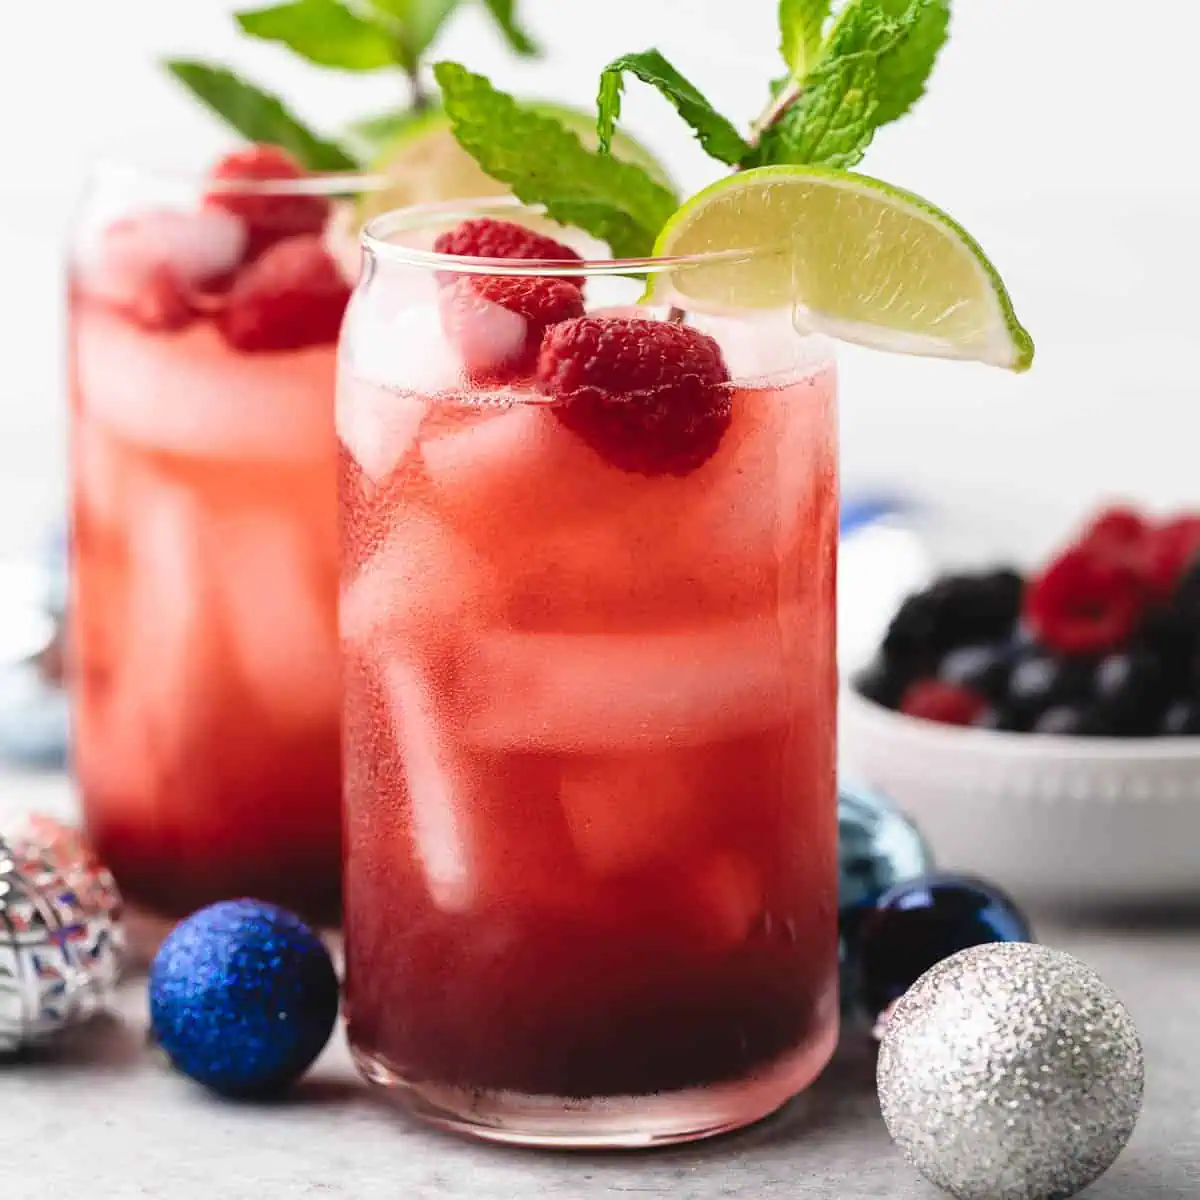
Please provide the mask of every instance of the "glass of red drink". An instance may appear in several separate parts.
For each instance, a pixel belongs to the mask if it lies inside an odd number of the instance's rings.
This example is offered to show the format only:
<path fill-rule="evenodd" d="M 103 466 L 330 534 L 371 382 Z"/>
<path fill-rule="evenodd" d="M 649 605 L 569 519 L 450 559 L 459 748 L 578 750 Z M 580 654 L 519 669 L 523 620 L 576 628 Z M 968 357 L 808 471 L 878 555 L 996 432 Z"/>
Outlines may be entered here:
<path fill-rule="evenodd" d="M 88 832 L 130 899 L 173 916 L 214 900 L 249 894 L 287 904 L 320 921 L 335 920 L 340 908 L 340 799 L 334 395 L 336 340 L 357 262 L 338 267 L 328 249 L 346 198 L 383 181 L 307 177 L 279 151 L 258 147 L 232 154 L 209 178 L 173 178 L 110 167 L 98 172 L 77 228 L 70 284 L 71 452 L 73 485 L 70 674 L 74 706 L 73 755 Z"/>
<path fill-rule="evenodd" d="M 808 1086 L 832 1053 L 837 1029 L 834 602 L 837 508 L 834 367 L 828 343 L 796 333 L 789 312 L 687 312 L 638 306 L 647 275 L 686 270 L 698 260 L 592 261 L 582 240 L 509 201 L 393 212 L 368 227 L 365 268 L 343 331 L 338 394 L 348 1033 L 359 1068 L 426 1120 L 489 1140 L 564 1146 L 638 1145 L 695 1139 L 756 1121 Z"/>

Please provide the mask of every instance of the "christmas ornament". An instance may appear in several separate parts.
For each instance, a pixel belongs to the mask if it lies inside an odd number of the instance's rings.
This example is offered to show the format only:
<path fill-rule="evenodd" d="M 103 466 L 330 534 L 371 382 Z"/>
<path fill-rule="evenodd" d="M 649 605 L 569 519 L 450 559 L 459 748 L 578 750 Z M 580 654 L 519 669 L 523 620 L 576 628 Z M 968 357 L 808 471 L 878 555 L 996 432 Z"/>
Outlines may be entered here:
<path fill-rule="evenodd" d="M 922 874 L 933 867 L 931 851 L 914 824 L 889 802 L 879 795 L 855 785 L 843 783 L 839 786 L 838 809 L 839 845 L 839 959 L 841 966 L 841 995 L 843 1012 L 850 1015 L 857 1006 L 857 936 L 863 919 L 879 896 L 896 883 Z"/>
<path fill-rule="evenodd" d="M 88 1020 L 105 1006 L 119 977 L 125 943 L 121 920 L 121 901 L 113 879 L 78 835 L 48 818 L 35 817 L 0 839 L 0 1051 L 10 1052 L 42 1042 L 65 1029 Z"/>
<path fill-rule="evenodd" d="M 338 1012 L 339 985 L 329 953 L 319 937 L 296 916 L 275 906 L 252 900 L 222 902 L 200 910 L 179 924 L 163 942 L 150 968 L 149 987 L 152 1030 L 176 1069 L 215 1091 L 230 1096 L 268 1095 L 285 1089 L 311 1065 L 328 1041 Z"/>
<path fill-rule="evenodd" d="M 1138 1033 L 1125 1007 L 1090 968 L 1069 955 L 1037 944 L 982 945 L 961 952 L 932 968 L 897 1002 L 881 1043 L 876 1078 L 883 1116 L 893 1140 L 915 1168 L 958 1200 L 1067 1200 L 1101 1175 L 1117 1157 L 1133 1131 L 1142 1103 L 1144 1065 Z"/>
<path fill-rule="evenodd" d="M 933 864 L 932 852 L 914 824 L 887 800 L 877 794 L 858 787 L 843 784 L 839 789 L 838 805 L 839 859 L 839 909 L 845 914 L 866 914 L 881 894 L 896 884 L 928 872 Z"/>
<path fill-rule="evenodd" d="M 938 872 L 901 883 L 880 896 L 873 911 L 863 921 L 857 942 L 858 981 L 861 1000 L 872 1016 L 877 1016 L 908 990 L 924 972 L 956 952 L 972 946 L 996 942 L 1028 942 L 1034 938 L 1029 923 L 1014 902 L 997 887 L 973 878 Z"/>

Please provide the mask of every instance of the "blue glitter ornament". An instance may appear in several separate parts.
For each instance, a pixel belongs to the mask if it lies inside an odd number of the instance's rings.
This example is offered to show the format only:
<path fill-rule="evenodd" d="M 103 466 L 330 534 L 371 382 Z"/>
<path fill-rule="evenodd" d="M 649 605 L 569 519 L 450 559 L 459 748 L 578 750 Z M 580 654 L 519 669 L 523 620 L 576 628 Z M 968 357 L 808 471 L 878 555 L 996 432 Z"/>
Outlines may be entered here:
<path fill-rule="evenodd" d="M 978 879 L 939 872 L 899 884 L 880 897 L 873 912 L 862 922 L 857 945 L 859 995 L 872 1016 L 880 1015 L 934 965 L 960 951 L 976 945 L 1001 942 L 1034 942 L 1030 924 L 1012 899 L 995 886 Z"/>
<path fill-rule="evenodd" d="M 228 1096 L 264 1096 L 279 1092 L 301 1076 L 321 1052 L 331 1035 L 339 1005 L 339 983 L 328 951 L 317 935 L 296 916 L 275 906 L 252 900 L 220 902 L 197 912 L 179 924 L 163 942 L 150 969 L 149 984 L 152 1033 L 177 1069 L 214 1091 Z"/>

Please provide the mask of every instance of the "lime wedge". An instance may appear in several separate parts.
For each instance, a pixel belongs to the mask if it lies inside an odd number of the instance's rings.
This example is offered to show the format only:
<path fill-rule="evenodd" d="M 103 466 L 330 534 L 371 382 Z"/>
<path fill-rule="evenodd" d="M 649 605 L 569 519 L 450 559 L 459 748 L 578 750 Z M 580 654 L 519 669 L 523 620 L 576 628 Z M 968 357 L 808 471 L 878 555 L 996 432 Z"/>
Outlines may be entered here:
<path fill-rule="evenodd" d="M 894 353 L 973 360 L 1021 371 L 1030 367 L 1034 350 L 1031 338 L 1018 322 L 1004 284 L 977 242 L 951 218 L 920 197 L 869 177 L 818 167 L 769 165 L 728 176 L 690 198 L 665 225 L 653 250 L 656 258 L 729 251 L 721 260 L 652 276 L 650 302 L 706 309 L 795 307 L 798 324 L 838 339 Z"/>

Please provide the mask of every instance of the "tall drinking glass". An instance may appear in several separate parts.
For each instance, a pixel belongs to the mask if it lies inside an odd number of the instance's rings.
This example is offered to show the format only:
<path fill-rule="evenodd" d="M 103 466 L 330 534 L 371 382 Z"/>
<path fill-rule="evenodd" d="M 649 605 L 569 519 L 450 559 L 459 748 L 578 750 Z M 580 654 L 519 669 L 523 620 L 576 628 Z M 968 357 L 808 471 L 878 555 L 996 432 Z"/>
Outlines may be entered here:
<path fill-rule="evenodd" d="M 831 1055 L 837 1028 L 835 728 L 835 564 L 837 513 L 834 365 L 827 342 L 795 333 L 790 312 L 687 312 L 638 306 L 647 276 L 691 269 L 701 260 L 542 262 L 470 259 L 432 253 L 435 236 L 472 217 L 546 227 L 537 211 L 491 202 L 390 213 L 368 228 L 365 269 L 343 329 L 337 408 L 340 477 L 347 998 L 350 1043 L 361 1071 L 429 1121 L 490 1140 L 572 1146 L 638 1145 L 695 1139 L 757 1120 L 806 1087 Z M 549 276 L 584 290 L 578 299 L 540 283 L 521 317 L 520 282 Z M 576 315 L 526 344 L 554 303 Z M 694 414 L 670 409 L 698 378 Z"/>
<path fill-rule="evenodd" d="M 71 457 L 73 485 L 69 630 L 74 760 L 88 832 L 129 898 L 150 909 L 178 915 L 219 899 L 250 894 L 298 908 L 316 920 L 336 920 L 340 905 L 340 798 L 337 597 L 336 445 L 333 418 L 336 340 L 357 262 L 339 267 L 326 251 L 347 197 L 384 181 L 330 177 L 271 182 L 168 177 L 113 167 L 98 172 L 77 225 L 70 281 Z"/>

